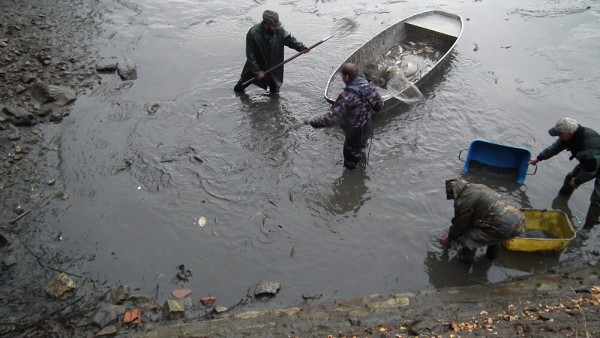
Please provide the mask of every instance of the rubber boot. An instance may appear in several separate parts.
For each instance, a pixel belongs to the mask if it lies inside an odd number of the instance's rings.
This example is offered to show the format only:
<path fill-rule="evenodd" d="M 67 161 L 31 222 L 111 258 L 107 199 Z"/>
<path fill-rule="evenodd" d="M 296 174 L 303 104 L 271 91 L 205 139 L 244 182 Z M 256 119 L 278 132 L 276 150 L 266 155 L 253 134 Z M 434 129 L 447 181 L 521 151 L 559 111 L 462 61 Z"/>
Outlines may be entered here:
<path fill-rule="evenodd" d="M 474 249 L 470 249 L 466 247 L 462 247 L 464 248 L 461 248 L 459 253 L 460 261 L 466 264 L 470 264 L 474 263 L 477 250 L 476 248 Z"/>
<path fill-rule="evenodd" d="M 583 226 L 583 229 L 587 230 L 591 230 L 594 226 L 594 225 L 598 223 L 598 219 L 600 216 L 600 206 L 596 205 L 590 205 L 590 206 L 587 213 L 585 222 Z"/>
<path fill-rule="evenodd" d="M 494 260 L 497 256 L 500 248 L 500 244 L 494 244 L 488 246 L 486 252 L 486 257 L 491 260 Z"/>

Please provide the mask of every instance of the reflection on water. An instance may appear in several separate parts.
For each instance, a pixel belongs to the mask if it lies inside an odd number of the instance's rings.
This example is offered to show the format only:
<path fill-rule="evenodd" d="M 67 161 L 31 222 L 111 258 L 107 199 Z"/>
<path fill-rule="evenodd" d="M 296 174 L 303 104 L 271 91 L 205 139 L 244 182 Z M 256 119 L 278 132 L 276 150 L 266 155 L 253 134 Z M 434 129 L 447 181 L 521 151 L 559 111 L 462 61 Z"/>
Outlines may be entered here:
<path fill-rule="evenodd" d="M 369 179 L 365 165 L 360 165 L 356 170 L 344 170 L 342 176 L 335 181 L 332 185 L 332 191 L 331 195 L 327 196 L 324 203 L 326 210 L 327 210 L 336 214 L 344 214 L 348 212 L 358 213 L 360 209 L 371 198 L 365 195 L 368 191 L 367 183 Z"/>
<path fill-rule="evenodd" d="M 429 283 L 436 288 L 463 286 L 477 284 L 483 284 L 488 283 L 488 271 L 492 265 L 493 261 L 481 256 L 472 264 L 466 264 L 461 261 L 458 254 L 446 250 L 442 253 L 436 252 L 427 252 L 424 264 L 427 273 L 429 277 Z"/>

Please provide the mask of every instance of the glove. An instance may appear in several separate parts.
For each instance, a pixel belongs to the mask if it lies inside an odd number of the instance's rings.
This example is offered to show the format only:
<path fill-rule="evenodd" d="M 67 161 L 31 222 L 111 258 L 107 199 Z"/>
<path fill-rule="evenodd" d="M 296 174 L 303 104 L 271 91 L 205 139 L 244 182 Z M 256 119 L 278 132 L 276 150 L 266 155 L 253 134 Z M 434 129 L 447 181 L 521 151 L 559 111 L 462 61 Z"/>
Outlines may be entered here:
<path fill-rule="evenodd" d="M 305 47 L 299 52 L 302 52 L 304 54 L 308 53 L 310 50 L 309 48 Z"/>

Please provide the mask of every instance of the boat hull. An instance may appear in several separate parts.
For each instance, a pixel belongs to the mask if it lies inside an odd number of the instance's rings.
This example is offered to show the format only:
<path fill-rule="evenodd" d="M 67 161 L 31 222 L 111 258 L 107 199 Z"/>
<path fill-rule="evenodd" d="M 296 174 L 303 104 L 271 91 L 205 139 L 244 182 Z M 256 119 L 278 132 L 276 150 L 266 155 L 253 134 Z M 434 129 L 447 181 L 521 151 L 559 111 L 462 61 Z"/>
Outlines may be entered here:
<path fill-rule="evenodd" d="M 435 60 L 428 65 L 426 71 L 410 81 L 418 87 L 422 86 L 449 56 L 456 45 L 463 31 L 463 19 L 457 15 L 437 10 L 433 10 L 417 14 L 404 19 L 387 28 L 365 43 L 340 64 L 333 73 L 327 83 L 324 95 L 327 101 L 333 103 L 344 87 L 338 72 L 344 63 L 349 62 L 357 64 L 361 75 L 371 80 L 364 70 L 373 64 L 374 59 L 380 57 L 395 46 L 426 46 L 435 50 L 438 55 Z M 373 80 L 379 87 L 382 97 L 386 101 L 393 97 L 387 90 L 383 80 L 379 82 Z"/>

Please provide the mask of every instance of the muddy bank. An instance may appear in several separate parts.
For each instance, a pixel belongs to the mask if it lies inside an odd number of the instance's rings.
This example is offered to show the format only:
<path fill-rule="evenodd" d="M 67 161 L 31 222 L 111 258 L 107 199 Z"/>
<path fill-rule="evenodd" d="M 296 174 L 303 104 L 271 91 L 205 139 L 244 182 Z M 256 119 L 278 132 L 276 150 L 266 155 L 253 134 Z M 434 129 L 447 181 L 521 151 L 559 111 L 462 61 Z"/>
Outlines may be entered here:
<path fill-rule="evenodd" d="M 95 35 L 93 1 L 64 2 L 60 1 L 1 1 L 0 6 L 0 112 L 0 233 L 2 239 L 0 246 L 0 318 L 0 335 L 7 336 L 58 335 L 80 335 L 92 328 L 87 317 L 96 307 L 99 296 L 104 291 L 100 283 L 85 276 L 82 268 L 91 257 L 61 251 L 60 246 L 63 236 L 47 221 L 50 215 L 69 199 L 64 184 L 59 178 L 58 168 L 60 161 L 60 132 L 62 119 L 71 113 L 72 102 L 95 86 L 101 80 L 95 69 L 97 61 L 91 42 Z M 78 288 L 76 293 L 66 285 L 53 287 L 47 283 L 60 275 Z"/>
<path fill-rule="evenodd" d="M 215 319 L 155 327 L 149 325 L 143 329 L 151 331 L 134 336 L 151 338 L 162 337 L 306 337 L 310 336 L 331 337 L 456 337 L 463 336 L 536 337 L 591 337 L 600 335 L 600 292 L 598 275 L 600 265 L 566 273 L 529 276 L 489 285 L 480 285 L 392 295 L 371 295 L 333 303 L 320 303 L 309 300 L 289 308 L 270 311 L 256 311 L 250 307 L 238 310 L 233 314 L 214 315 Z"/>

